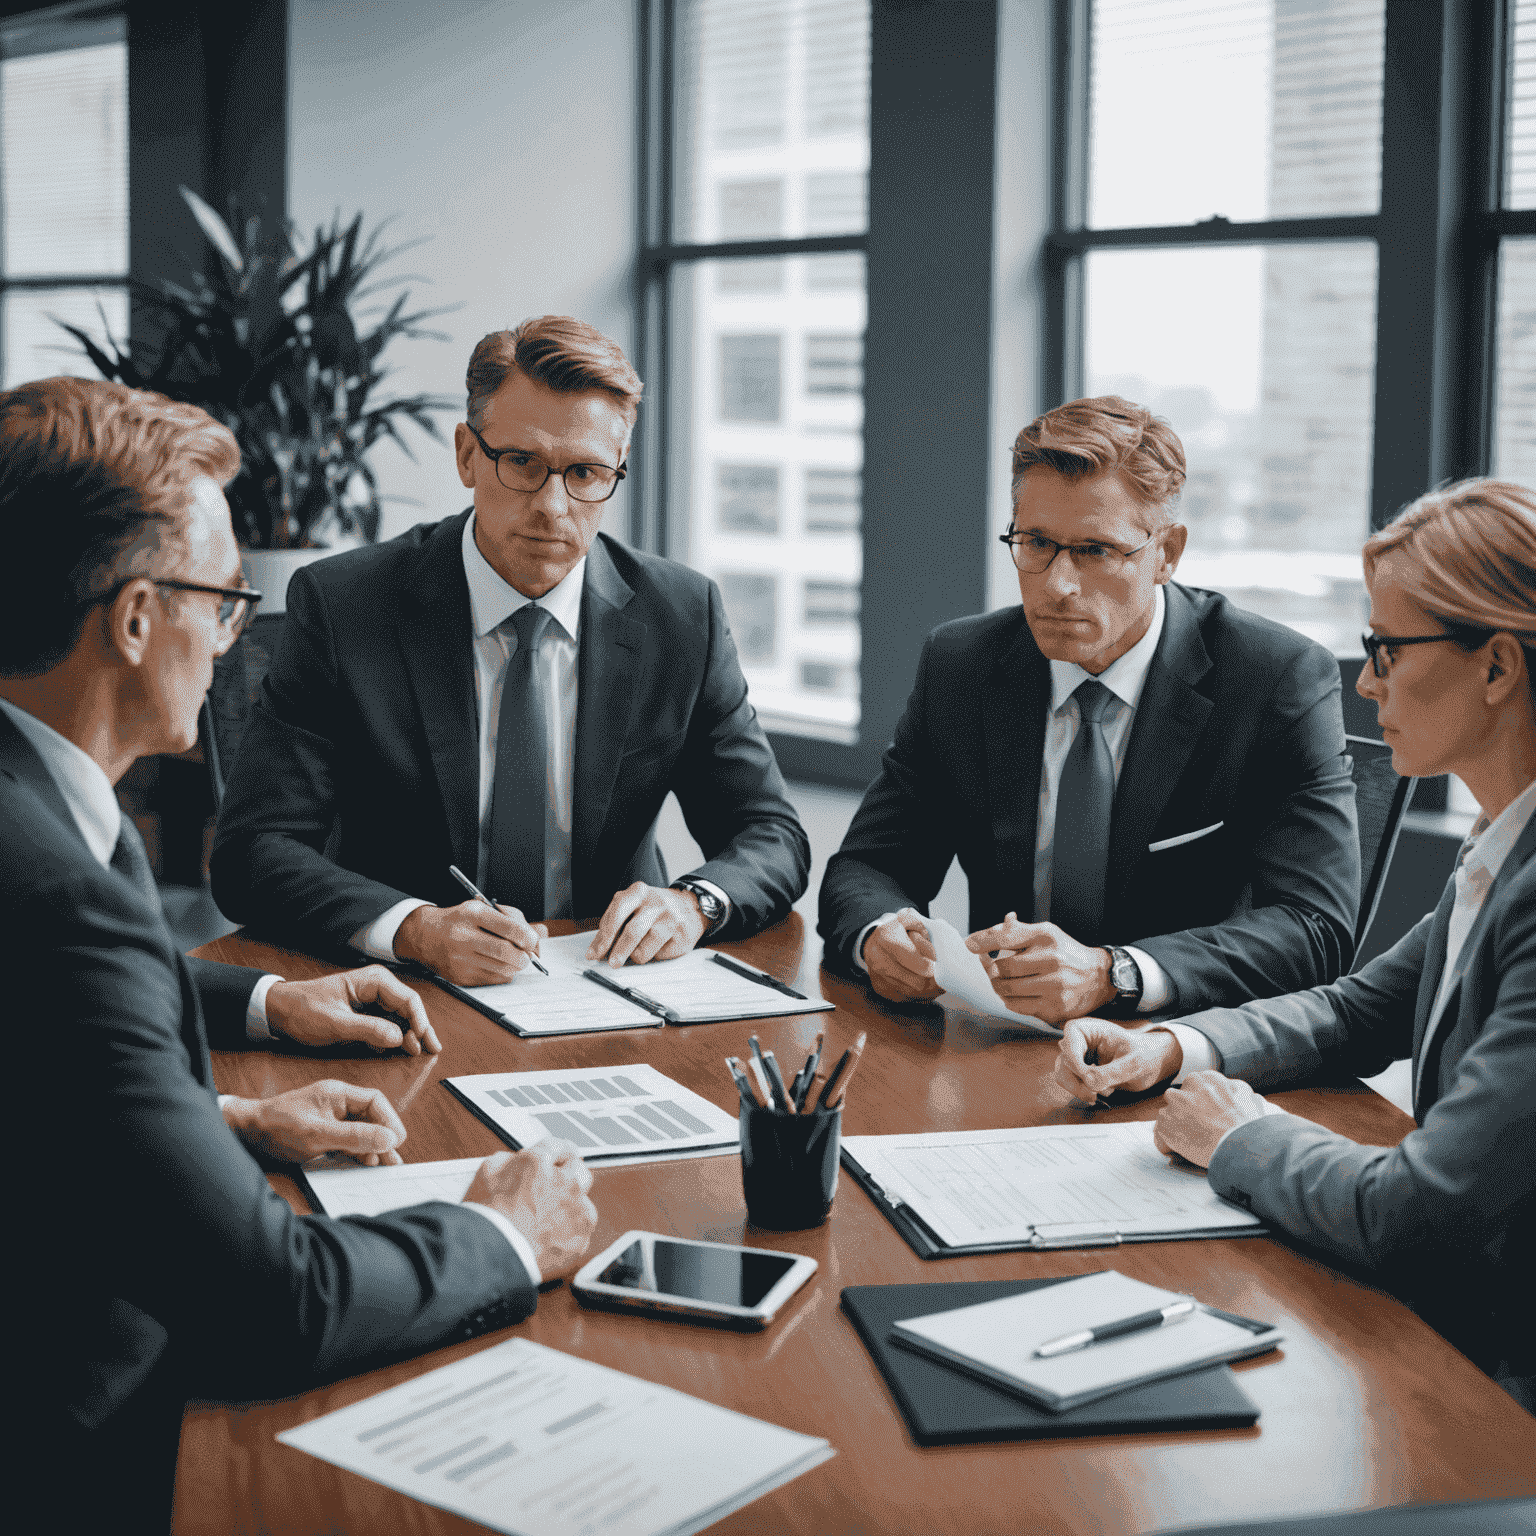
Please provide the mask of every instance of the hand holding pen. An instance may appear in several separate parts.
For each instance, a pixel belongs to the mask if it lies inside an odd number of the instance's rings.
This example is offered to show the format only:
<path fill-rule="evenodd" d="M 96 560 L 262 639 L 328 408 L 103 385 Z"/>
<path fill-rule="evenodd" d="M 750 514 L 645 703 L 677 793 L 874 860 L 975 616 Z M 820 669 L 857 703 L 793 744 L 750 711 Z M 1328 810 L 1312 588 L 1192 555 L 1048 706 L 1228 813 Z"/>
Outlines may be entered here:
<path fill-rule="evenodd" d="M 512 919 L 514 926 L 511 934 L 493 934 L 526 954 L 530 963 L 543 975 L 548 976 L 549 972 L 538 959 L 536 952 L 541 935 L 539 930 L 523 922 L 514 909 L 501 906 L 482 893 L 456 865 L 449 865 L 449 873 L 471 897 L 502 916 Z"/>

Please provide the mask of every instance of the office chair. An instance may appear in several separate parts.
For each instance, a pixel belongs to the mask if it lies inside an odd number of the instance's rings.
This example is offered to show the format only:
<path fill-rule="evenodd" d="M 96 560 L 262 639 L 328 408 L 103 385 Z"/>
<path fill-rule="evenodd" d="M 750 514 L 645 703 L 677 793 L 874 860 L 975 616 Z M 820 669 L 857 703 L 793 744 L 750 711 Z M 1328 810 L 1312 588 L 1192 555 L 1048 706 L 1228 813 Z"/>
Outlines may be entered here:
<path fill-rule="evenodd" d="M 1391 764 L 1391 749 L 1382 741 L 1351 734 L 1346 737 L 1351 759 L 1356 798 L 1361 857 L 1362 889 L 1354 937 L 1355 955 L 1359 954 L 1379 905 L 1385 875 L 1394 853 L 1404 815 L 1412 798 L 1417 780 L 1398 776 Z"/>

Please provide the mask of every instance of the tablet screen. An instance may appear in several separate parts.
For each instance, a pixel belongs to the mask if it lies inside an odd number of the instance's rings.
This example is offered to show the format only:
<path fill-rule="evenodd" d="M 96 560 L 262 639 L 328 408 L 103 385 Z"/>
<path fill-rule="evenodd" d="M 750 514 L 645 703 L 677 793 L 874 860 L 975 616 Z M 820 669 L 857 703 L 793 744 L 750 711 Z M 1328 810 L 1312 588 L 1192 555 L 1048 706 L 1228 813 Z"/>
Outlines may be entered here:
<path fill-rule="evenodd" d="M 645 1237 L 634 1241 L 596 1277 L 602 1283 L 639 1292 L 680 1297 L 709 1303 L 747 1307 L 755 1307 L 794 1264 L 795 1258 L 762 1251 L 737 1252 L 662 1238 Z"/>

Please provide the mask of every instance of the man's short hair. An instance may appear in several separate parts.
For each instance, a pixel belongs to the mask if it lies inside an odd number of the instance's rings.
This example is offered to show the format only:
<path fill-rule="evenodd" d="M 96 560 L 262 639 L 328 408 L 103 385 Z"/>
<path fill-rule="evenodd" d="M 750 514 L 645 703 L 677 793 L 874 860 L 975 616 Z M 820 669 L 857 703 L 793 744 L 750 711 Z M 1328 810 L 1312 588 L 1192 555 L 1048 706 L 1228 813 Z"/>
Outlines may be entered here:
<path fill-rule="evenodd" d="M 467 421 L 478 430 L 490 400 L 516 370 L 559 393 L 601 390 L 619 402 L 632 428 L 637 416 L 644 385 L 618 344 L 584 322 L 568 316 L 549 315 L 527 319 L 513 329 L 490 332 L 475 346 L 466 373 Z"/>
<path fill-rule="evenodd" d="M 1070 401 L 1036 418 L 1018 434 L 1012 449 L 1012 491 L 1016 496 L 1021 479 L 1031 468 L 1046 466 L 1070 480 L 1085 479 L 1112 472 L 1120 473 L 1141 502 L 1169 521 L 1187 476 L 1183 444 L 1168 423 L 1145 408 L 1118 396 L 1111 395 Z"/>
<path fill-rule="evenodd" d="M 131 551 L 156 524 L 173 537 L 191 498 L 191 483 L 204 475 L 225 486 L 238 471 L 241 456 L 233 433 L 200 408 L 112 382 L 60 377 L 25 384 L 0 394 L 0 546 L 5 549 L 4 574 L 0 576 L 0 676 L 35 676 L 61 661 L 77 642 L 92 599 L 103 596 L 135 560 Z"/>

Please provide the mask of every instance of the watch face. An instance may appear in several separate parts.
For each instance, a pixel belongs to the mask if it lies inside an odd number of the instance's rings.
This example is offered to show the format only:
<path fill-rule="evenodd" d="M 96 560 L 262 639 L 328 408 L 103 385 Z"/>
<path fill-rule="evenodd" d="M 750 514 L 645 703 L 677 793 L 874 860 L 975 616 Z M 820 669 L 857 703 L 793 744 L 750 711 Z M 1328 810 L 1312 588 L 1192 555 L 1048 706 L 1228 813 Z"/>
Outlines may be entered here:
<path fill-rule="evenodd" d="M 1130 956 L 1121 952 L 1114 954 L 1111 975 L 1112 984 L 1121 992 L 1130 992 L 1138 990 L 1139 976 L 1138 967 Z"/>

